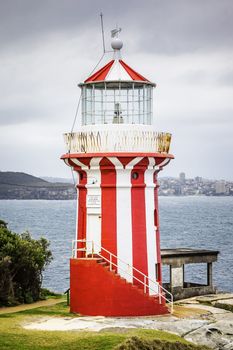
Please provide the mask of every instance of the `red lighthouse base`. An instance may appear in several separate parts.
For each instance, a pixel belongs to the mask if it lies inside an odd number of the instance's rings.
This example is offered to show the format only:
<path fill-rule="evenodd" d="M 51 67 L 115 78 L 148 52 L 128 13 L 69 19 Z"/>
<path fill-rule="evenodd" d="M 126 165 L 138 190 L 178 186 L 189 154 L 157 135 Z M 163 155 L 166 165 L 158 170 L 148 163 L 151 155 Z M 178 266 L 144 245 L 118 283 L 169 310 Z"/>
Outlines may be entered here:
<path fill-rule="evenodd" d="M 163 297 L 160 304 L 158 296 L 150 296 L 144 292 L 141 288 L 128 282 L 113 271 L 110 271 L 109 266 L 103 263 L 101 259 L 70 259 L 70 311 L 84 315 L 95 316 L 99 315 L 110 316 L 142 316 L 167 314 L 168 310 L 166 306 Z"/>

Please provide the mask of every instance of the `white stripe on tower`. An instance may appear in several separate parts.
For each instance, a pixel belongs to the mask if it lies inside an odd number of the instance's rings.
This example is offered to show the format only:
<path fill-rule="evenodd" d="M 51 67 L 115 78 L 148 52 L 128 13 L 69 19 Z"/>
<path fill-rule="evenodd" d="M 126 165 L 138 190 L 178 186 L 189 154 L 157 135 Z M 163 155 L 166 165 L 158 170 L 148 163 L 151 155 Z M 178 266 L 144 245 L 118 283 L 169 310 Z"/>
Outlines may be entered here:
<path fill-rule="evenodd" d="M 132 224 L 131 201 L 131 180 L 130 178 L 131 174 L 131 170 L 121 169 L 116 170 L 116 178 L 117 190 L 116 194 L 117 202 L 117 254 L 118 258 L 122 260 L 131 266 L 132 266 L 133 262 L 132 253 Z M 125 278 L 130 282 L 132 282 L 132 269 L 128 267 L 120 261 L 118 261 L 119 271 L 120 275 Z M 126 273 L 122 273 L 120 269 L 125 270 L 127 267 L 127 271 L 130 275 Z"/>
<path fill-rule="evenodd" d="M 129 163 L 125 166 L 125 170 L 119 159 L 115 157 L 107 157 L 115 166 L 116 172 L 116 196 L 117 206 L 116 204 L 117 212 L 117 246 L 118 268 L 118 273 L 128 281 L 131 282 L 133 281 L 133 275 L 132 271 L 133 259 L 132 236 L 132 219 L 131 196 L 131 171 L 134 165 L 138 163 L 143 157 L 136 157 Z M 131 266 L 127 266 L 128 263 Z"/>
<path fill-rule="evenodd" d="M 76 199 L 77 197 L 76 202 L 76 226 L 75 237 L 74 239 L 75 241 L 78 240 L 78 228 L 79 212 L 79 190 L 77 186 L 76 187 L 76 192 L 77 194 Z M 80 178 L 79 180 L 80 176 L 78 172 L 76 172 L 77 178 L 77 184 L 79 184 Z M 77 258 L 77 249 L 75 249 L 75 258 Z M 76 243 L 75 244 L 73 248 L 75 247 Z M 72 253 L 73 255 L 73 252 Z"/>
<path fill-rule="evenodd" d="M 95 252 L 99 252 L 101 249 L 101 222 L 100 218 L 101 212 L 101 173 L 99 164 L 102 158 L 103 157 L 93 157 L 90 162 L 89 168 L 91 168 L 87 170 L 87 185 L 86 183 L 87 192 L 87 241 L 92 241 L 96 244 L 95 248 Z M 90 242 L 86 244 L 88 248 L 91 252 L 91 246 Z M 92 203 L 94 199 L 95 203 Z"/>
<path fill-rule="evenodd" d="M 143 158 L 144 157 L 137 157 L 135 158 L 130 162 L 127 164 L 125 168 L 127 169 L 131 169 L 132 170 L 134 166 L 140 162 Z"/>
<path fill-rule="evenodd" d="M 128 281 L 132 283 L 132 268 L 128 267 L 127 264 L 132 265 L 132 226 L 131 203 L 131 170 L 125 170 L 122 164 L 117 157 L 107 157 L 115 165 L 116 175 L 116 197 L 117 233 L 117 255 L 118 259 L 117 263 L 118 267 L 118 273 Z"/>
<path fill-rule="evenodd" d="M 133 251 L 132 228 L 132 219 L 131 196 L 131 171 L 133 168 L 143 157 L 136 157 L 124 167 L 117 157 L 107 157 L 115 166 L 116 172 L 116 196 L 117 206 L 116 204 L 117 212 L 117 246 L 118 268 L 118 273 L 128 281 L 133 283 L 133 273 L 132 269 L 133 263 Z"/>
<path fill-rule="evenodd" d="M 85 170 L 89 169 L 89 167 L 83 163 L 81 162 L 76 158 L 72 158 L 72 160 L 71 158 L 72 162 L 78 166 L 79 166 L 83 169 L 81 170 Z"/>
<path fill-rule="evenodd" d="M 148 278 L 154 281 L 156 280 L 155 271 L 155 264 L 157 263 L 156 242 L 156 234 L 154 220 L 154 188 L 155 186 L 153 180 L 154 167 L 155 163 L 155 159 L 148 156 L 149 164 L 144 176 L 146 186 L 145 191 L 146 213 L 146 224 L 147 246 L 148 268 Z M 149 294 L 152 295 L 158 292 L 157 284 L 149 280 L 149 288 L 150 286 Z"/>
<path fill-rule="evenodd" d="M 102 157 L 93 157 L 90 162 L 90 171 L 91 177 L 94 183 L 93 184 L 97 185 L 94 187 L 100 187 L 101 181 L 101 177 L 100 166 L 99 164 L 102 159 Z"/>

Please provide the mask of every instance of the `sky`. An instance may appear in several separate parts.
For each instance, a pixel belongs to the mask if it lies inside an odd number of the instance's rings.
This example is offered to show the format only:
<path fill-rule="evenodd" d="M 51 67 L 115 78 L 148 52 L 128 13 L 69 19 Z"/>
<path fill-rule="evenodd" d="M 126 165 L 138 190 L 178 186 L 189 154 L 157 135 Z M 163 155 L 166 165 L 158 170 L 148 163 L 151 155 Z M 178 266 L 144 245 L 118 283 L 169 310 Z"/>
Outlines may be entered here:
<path fill-rule="evenodd" d="M 233 180 L 233 0 L 126 0 L 122 1 L 102 0 L 95 1 L 67 0 L 0 0 L 0 171 L 22 171 L 36 176 L 71 177 L 71 171 L 59 158 L 66 151 L 62 134 L 71 130 L 80 93 L 77 84 L 87 78 L 102 54 L 102 43 L 99 13 L 103 11 L 106 46 L 110 49 L 110 32 L 117 25 L 122 28 L 121 37 L 123 43 L 122 56 L 125 62 L 141 74 L 157 84 L 154 93 L 154 124 L 157 131 L 172 132 L 171 152 L 176 157 L 163 171 L 162 176 L 177 176 L 184 171 L 187 177 L 201 176 L 205 178 Z M 113 58 L 111 53 L 105 56 L 106 62 Z"/>

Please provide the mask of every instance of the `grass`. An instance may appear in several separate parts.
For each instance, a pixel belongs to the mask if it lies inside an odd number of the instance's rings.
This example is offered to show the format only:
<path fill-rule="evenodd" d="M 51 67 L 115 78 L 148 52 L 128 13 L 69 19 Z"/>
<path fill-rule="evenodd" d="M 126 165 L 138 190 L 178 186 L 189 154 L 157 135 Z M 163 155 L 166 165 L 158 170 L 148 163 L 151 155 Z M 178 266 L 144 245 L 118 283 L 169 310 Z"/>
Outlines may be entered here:
<path fill-rule="evenodd" d="M 43 331 L 27 330 L 21 327 L 23 324 L 35 321 L 44 316 L 67 317 L 77 317 L 77 315 L 71 315 L 65 302 L 60 303 L 52 306 L 42 307 L 35 309 L 27 310 L 16 313 L 0 315 L 0 349 L 3 350 L 56 350 L 111 350 L 123 343 L 119 349 L 169 349 L 174 350 L 179 349 L 183 350 L 190 349 L 205 349 L 205 347 L 194 347 L 188 342 L 176 335 L 165 332 L 153 330 L 133 329 L 124 329 L 123 331 L 119 328 L 115 330 L 111 329 L 99 332 L 75 331 Z M 145 347 L 133 347 L 129 343 L 134 341 L 135 337 L 143 344 L 145 343 Z M 148 347 L 147 344 L 155 340 L 160 340 L 163 347 Z M 179 344 L 179 348 L 176 348 L 177 344 Z"/>
<path fill-rule="evenodd" d="M 77 316 L 77 314 L 71 314 L 68 307 L 66 302 L 62 302 L 57 304 L 47 307 L 49 306 L 40 307 L 35 309 L 30 309 L 19 312 L 19 314 L 24 315 L 28 315 L 55 316 L 68 317 Z M 12 314 L 15 315 L 17 314 Z"/>

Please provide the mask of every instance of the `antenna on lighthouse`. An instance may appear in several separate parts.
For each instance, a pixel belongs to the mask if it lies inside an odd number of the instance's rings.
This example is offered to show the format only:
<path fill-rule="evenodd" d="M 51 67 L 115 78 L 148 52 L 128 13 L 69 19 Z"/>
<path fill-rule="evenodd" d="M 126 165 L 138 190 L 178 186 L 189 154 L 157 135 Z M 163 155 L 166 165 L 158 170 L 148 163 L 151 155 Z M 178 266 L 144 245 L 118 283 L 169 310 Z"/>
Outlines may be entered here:
<path fill-rule="evenodd" d="M 103 18 L 103 14 L 101 11 L 100 15 L 101 21 L 101 28 L 102 36 L 103 48 L 103 52 L 105 55 L 106 51 L 105 44 L 104 31 Z"/>

